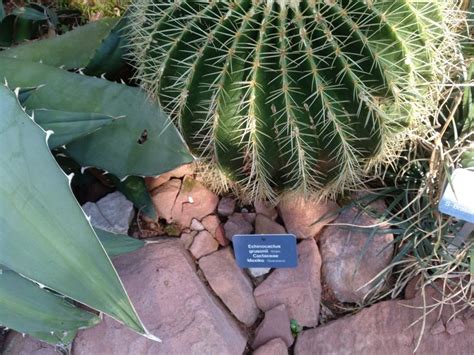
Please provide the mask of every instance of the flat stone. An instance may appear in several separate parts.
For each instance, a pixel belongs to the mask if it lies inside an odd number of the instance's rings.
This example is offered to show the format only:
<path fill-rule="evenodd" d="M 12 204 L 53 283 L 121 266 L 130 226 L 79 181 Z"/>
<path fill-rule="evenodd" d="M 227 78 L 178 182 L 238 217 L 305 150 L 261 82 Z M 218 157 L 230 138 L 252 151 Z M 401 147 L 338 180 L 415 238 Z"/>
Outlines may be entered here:
<path fill-rule="evenodd" d="M 205 255 L 209 254 L 217 250 L 219 245 L 209 232 L 204 230 L 198 233 L 194 238 L 191 246 L 189 249 L 195 258 L 198 259 Z"/>
<path fill-rule="evenodd" d="M 172 223 L 172 211 L 177 197 L 181 188 L 182 181 L 178 179 L 171 179 L 157 188 L 152 191 L 151 195 L 154 206 L 156 211 L 159 218 L 165 219 L 168 224 Z"/>
<path fill-rule="evenodd" d="M 22 334 L 11 331 L 7 336 L 5 342 L 3 351 L 0 353 L 3 355 L 60 355 L 61 353 L 59 349 L 52 345 L 42 342 L 31 337 L 27 335 L 23 336 Z"/>
<path fill-rule="evenodd" d="M 423 326 L 424 331 L 422 335 L 421 342 L 416 354 L 471 354 L 474 347 L 474 316 L 464 321 L 465 332 L 450 335 L 447 331 L 433 335 L 429 332 L 438 320 L 438 310 L 427 313 L 424 325 L 422 321 L 424 303 L 421 292 L 414 298 L 406 301 L 394 300 L 380 302 L 370 307 L 363 309 L 355 315 L 344 317 L 313 329 L 303 331 L 298 337 L 295 348 L 295 355 L 355 354 L 374 355 L 384 354 L 403 355 L 413 354 L 417 342 Z M 443 298 L 434 288 L 425 287 L 426 305 L 431 310 L 431 305 Z M 442 321 L 446 322 L 453 314 L 453 308 L 445 305 L 441 317 Z M 463 317 L 462 313 L 456 316 Z M 418 320 L 415 324 L 410 325 Z"/>
<path fill-rule="evenodd" d="M 290 233 L 294 234 L 298 239 L 304 239 L 316 237 L 323 227 L 336 218 L 338 208 L 337 204 L 331 201 L 322 201 L 318 202 L 311 199 L 303 199 L 298 193 L 294 192 L 285 195 L 278 205 L 279 212 L 284 222 L 286 230 Z"/>
<path fill-rule="evenodd" d="M 258 214 L 264 215 L 271 219 L 271 220 L 275 220 L 278 216 L 278 212 L 276 208 L 269 203 L 267 202 L 260 201 L 256 201 L 254 204 L 255 212 Z"/>
<path fill-rule="evenodd" d="M 185 164 L 180 166 L 175 169 L 168 172 L 160 175 L 156 177 L 146 177 L 145 182 L 147 186 L 149 191 L 152 191 L 157 188 L 164 184 L 173 178 L 181 178 L 187 175 L 194 175 L 194 169 L 193 164 Z"/>
<path fill-rule="evenodd" d="M 286 232 L 285 228 L 281 225 L 265 215 L 261 214 L 257 214 L 255 222 L 255 233 L 258 234 L 285 234 Z"/>
<path fill-rule="evenodd" d="M 235 210 L 236 204 L 236 200 L 232 198 L 228 197 L 223 197 L 219 202 L 217 209 L 218 214 L 226 217 L 232 215 Z"/>
<path fill-rule="evenodd" d="M 123 234 L 127 234 L 129 227 L 134 215 L 134 210 L 133 203 L 126 198 L 121 192 L 116 191 L 107 195 L 95 203 L 88 202 L 82 206 L 85 214 L 90 217 L 91 224 L 95 227 L 114 233 Z"/>
<path fill-rule="evenodd" d="M 199 266 L 212 289 L 234 315 L 236 318 L 247 326 L 251 326 L 257 319 L 259 312 L 253 296 L 253 287 L 252 283 L 246 274 L 237 265 L 230 247 L 228 247 L 203 257 L 199 261 Z"/>
<path fill-rule="evenodd" d="M 226 223 L 224 224 L 225 236 L 228 240 L 232 240 L 233 236 L 239 234 L 249 234 L 253 232 L 253 226 L 244 218 L 242 214 L 236 213 L 229 217 Z"/>
<path fill-rule="evenodd" d="M 431 327 L 430 332 L 431 335 L 437 335 L 442 333 L 446 331 L 446 329 L 444 325 L 442 320 L 439 320 Z"/>
<path fill-rule="evenodd" d="M 196 274 L 195 265 L 187 252 L 178 241 L 167 241 L 161 243 L 148 245 L 135 252 L 115 258 L 114 263 L 134 305 L 148 329 L 162 339 L 162 343 L 155 342 L 133 332 L 109 317 L 105 316 L 103 322 L 94 328 L 81 331 L 73 344 L 73 355 L 110 354 L 124 355 L 133 354 L 147 355 L 174 354 L 242 354 L 246 347 L 247 340 L 237 323 L 223 308 L 202 282 Z"/>
<path fill-rule="evenodd" d="M 253 225 L 255 223 L 256 217 L 256 213 L 246 211 L 248 212 L 240 212 L 240 213 L 244 219 L 248 222 Z"/>
<path fill-rule="evenodd" d="M 457 318 L 456 318 L 449 320 L 446 325 L 446 331 L 451 335 L 453 335 L 464 332 L 466 328 L 465 327 L 464 323 L 461 319 Z"/>
<path fill-rule="evenodd" d="M 288 355 L 288 351 L 286 343 L 280 338 L 275 338 L 262 345 L 257 349 L 253 352 L 253 355 Z"/>
<path fill-rule="evenodd" d="M 266 311 L 280 304 L 285 304 L 291 319 L 295 319 L 300 325 L 310 327 L 316 326 L 318 323 L 321 295 L 320 271 L 321 263 L 321 258 L 314 238 L 300 242 L 297 247 L 298 253 L 298 264 L 297 268 L 279 269 L 274 270 L 255 290 L 254 295 L 258 306 L 261 310 Z"/>
<path fill-rule="evenodd" d="M 351 230 L 347 227 L 332 225 L 326 227 L 319 236 L 319 248 L 322 260 L 322 277 L 325 292 L 322 297 L 326 300 L 335 299 L 340 302 L 344 302 L 361 304 L 366 300 L 367 296 L 371 296 L 377 291 L 383 290 L 387 285 L 384 279 L 368 283 L 391 263 L 393 251 L 393 235 L 387 232 L 383 226 L 376 233 L 373 228 L 362 229 L 363 227 L 378 224 L 377 220 L 357 208 L 353 207 L 343 210 L 333 224 L 351 224 L 361 227 L 356 230 Z"/>
<path fill-rule="evenodd" d="M 290 319 L 285 305 L 279 305 L 265 312 L 265 316 L 263 320 L 256 330 L 254 340 L 251 347 L 255 349 L 275 338 L 281 338 L 287 346 L 285 347 L 290 347 L 293 343 L 294 339 L 291 330 Z"/>
<path fill-rule="evenodd" d="M 199 182 L 188 176 L 185 176 L 182 183 L 180 191 L 177 197 L 172 210 L 172 221 L 184 227 L 189 227 L 193 218 L 194 218 L 200 221 L 205 217 L 215 212 L 219 200 L 215 194 L 210 191 Z"/>
<path fill-rule="evenodd" d="M 206 217 L 201 221 L 201 222 L 206 230 L 216 239 L 221 246 L 226 246 L 229 244 L 229 240 L 225 238 L 225 233 L 223 225 L 217 215 L 210 215 Z"/>
<path fill-rule="evenodd" d="M 256 278 L 267 274 L 270 272 L 271 268 L 248 268 L 248 270 L 252 277 Z"/>

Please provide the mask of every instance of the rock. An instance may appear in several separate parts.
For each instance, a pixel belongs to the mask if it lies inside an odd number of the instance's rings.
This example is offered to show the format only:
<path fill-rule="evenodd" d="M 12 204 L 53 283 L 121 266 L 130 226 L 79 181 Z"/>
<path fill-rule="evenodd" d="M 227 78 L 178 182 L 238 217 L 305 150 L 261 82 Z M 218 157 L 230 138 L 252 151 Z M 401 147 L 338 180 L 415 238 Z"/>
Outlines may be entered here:
<path fill-rule="evenodd" d="M 191 222 L 190 229 L 196 231 L 201 231 L 205 230 L 205 228 L 203 224 L 199 221 L 197 219 L 193 218 Z"/>
<path fill-rule="evenodd" d="M 107 195 L 95 203 L 88 202 L 82 206 L 85 214 L 90 217 L 92 226 L 114 233 L 123 234 L 128 234 L 129 225 L 133 218 L 134 214 L 134 210 L 133 203 L 128 200 L 121 192 L 116 191 Z"/>
<path fill-rule="evenodd" d="M 255 222 L 255 233 L 258 234 L 285 234 L 286 232 L 285 228 L 281 225 L 265 215 L 261 214 L 257 214 Z"/>
<path fill-rule="evenodd" d="M 296 268 L 280 269 L 275 270 L 255 289 L 254 294 L 257 305 L 261 310 L 266 311 L 280 304 L 285 304 L 291 319 L 295 319 L 300 325 L 310 327 L 318 325 L 321 295 L 320 272 L 321 260 L 317 245 L 314 239 L 309 239 L 301 242 L 297 245 L 298 255 L 298 265 Z"/>
<path fill-rule="evenodd" d="M 225 235 L 228 240 L 232 240 L 233 236 L 239 234 L 248 234 L 253 232 L 253 226 L 244 218 L 242 214 L 236 214 L 231 215 L 224 225 Z"/>
<path fill-rule="evenodd" d="M 292 345 L 294 340 L 292 335 L 289 316 L 285 305 L 279 305 L 265 312 L 265 316 L 263 320 L 256 330 L 255 333 L 255 338 L 251 347 L 255 349 L 275 338 L 281 338 L 288 348 Z"/>
<path fill-rule="evenodd" d="M 219 244 L 223 246 L 227 246 L 229 244 L 229 240 L 225 238 L 225 235 L 224 228 L 217 215 L 209 215 L 202 220 L 202 223 L 205 229 L 217 240 Z"/>
<path fill-rule="evenodd" d="M 324 201 L 318 202 L 300 197 L 295 191 L 284 196 L 278 205 L 279 212 L 284 222 L 287 232 L 293 234 L 299 239 L 314 238 L 321 230 L 324 226 L 336 218 L 338 207 L 336 203 L 330 201 L 322 202 Z M 319 220 L 324 217 L 324 220 Z"/>
<path fill-rule="evenodd" d="M 116 258 L 114 262 L 133 303 L 147 328 L 162 339 L 162 343 L 152 341 L 133 332 L 106 315 L 103 322 L 97 326 L 80 332 L 74 343 L 73 355 L 108 354 L 126 355 L 131 354 L 149 355 L 174 354 L 243 354 L 247 341 L 236 321 L 231 318 L 202 282 L 196 274 L 195 265 L 187 252 L 178 241 L 168 241 L 160 243 L 148 245 L 135 252 Z"/>
<path fill-rule="evenodd" d="M 235 211 L 236 203 L 235 199 L 228 197 L 223 197 L 219 202 L 217 209 L 218 214 L 226 217 L 231 215 Z"/>
<path fill-rule="evenodd" d="M 248 268 L 248 270 L 252 277 L 256 278 L 264 275 L 269 273 L 271 269 L 272 268 Z"/>
<path fill-rule="evenodd" d="M 458 318 L 454 318 L 454 319 L 449 320 L 446 325 L 446 331 L 451 335 L 453 335 L 464 332 L 465 330 L 465 326 L 462 320 Z"/>
<path fill-rule="evenodd" d="M 437 335 L 442 333 L 446 331 L 446 329 L 444 325 L 442 320 L 439 320 L 431 327 L 430 332 L 431 335 Z"/>
<path fill-rule="evenodd" d="M 183 232 L 180 237 L 180 239 L 183 245 L 186 249 L 189 249 L 191 246 L 193 242 L 194 238 L 198 233 L 197 231 L 191 231 L 187 232 Z"/>
<path fill-rule="evenodd" d="M 384 301 L 365 309 L 354 315 L 341 318 L 319 327 L 304 331 L 298 337 L 295 348 L 295 355 L 317 354 L 362 354 L 366 355 L 391 354 L 397 355 L 413 354 L 417 342 L 423 325 L 422 319 L 423 311 L 423 297 L 421 292 L 413 299 L 404 301 L 396 300 Z M 445 332 L 434 335 L 430 334 L 430 330 L 438 320 L 439 311 L 435 310 L 426 315 L 423 337 L 416 354 L 472 354 L 474 343 L 474 317 L 470 318 L 464 322 L 465 330 L 464 332 L 451 335 Z M 431 305 L 443 298 L 434 288 L 426 287 L 426 305 L 430 311 Z M 444 305 L 441 318 L 445 323 L 453 314 L 453 307 Z M 413 326 L 409 325 L 418 320 Z"/>
<path fill-rule="evenodd" d="M 199 261 L 199 266 L 212 289 L 234 315 L 236 318 L 247 326 L 251 326 L 257 319 L 259 312 L 253 296 L 253 287 L 252 283 L 246 274 L 237 265 L 230 247 L 227 247 L 209 255 L 202 257 Z"/>
<path fill-rule="evenodd" d="M 157 213 L 158 217 L 165 219 L 168 224 L 172 223 L 172 211 L 177 197 L 181 188 L 181 180 L 177 179 L 172 179 L 157 188 L 152 191 L 151 195 L 153 203 Z"/>
<path fill-rule="evenodd" d="M 269 341 L 263 345 L 261 346 L 253 352 L 253 355 L 288 355 L 288 351 L 286 343 L 280 338 L 276 338 Z"/>
<path fill-rule="evenodd" d="M 267 216 L 269 218 L 274 221 L 278 216 L 278 212 L 276 208 L 271 206 L 268 202 L 257 201 L 254 203 L 255 211 L 258 215 L 259 214 Z"/>
<path fill-rule="evenodd" d="M 169 172 L 162 174 L 157 177 L 145 177 L 145 181 L 149 191 L 152 191 L 157 188 L 164 184 L 173 178 L 181 178 L 187 175 L 193 175 L 194 171 L 193 164 L 184 164 Z"/>
<path fill-rule="evenodd" d="M 19 333 L 15 332 L 10 332 L 7 336 L 5 343 L 5 347 L 1 353 L 3 355 L 60 355 L 61 351 L 54 346 L 40 341 L 33 338 L 27 335 L 25 336 Z"/>
<path fill-rule="evenodd" d="M 378 288 L 379 290 L 386 286 L 385 280 L 380 280 L 367 284 L 391 263 L 393 251 L 393 235 L 385 232 L 382 227 L 377 234 L 371 235 L 374 231 L 372 227 L 365 230 L 360 228 L 356 231 L 352 231 L 345 227 L 333 225 L 326 227 L 319 236 L 319 248 L 322 260 L 322 276 L 325 292 L 322 298 L 329 300 L 336 298 L 340 302 L 344 302 L 362 304 L 370 292 Z M 379 223 L 376 219 L 356 208 L 350 208 L 343 211 L 333 224 L 353 224 L 357 226 L 369 226 Z"/>
<path fill-rule="evenodd" d="M 249 223 L 253 225 L 255 223 L 256 217 L 256 213 L 252 212 L 242 212 L 240 213 L 245 220 Z"/>
<path fill-rule="evenodd" d="M 182 183 L 180 191 L 177 197 L 172 210 L 172 221 L 184 227 L 189 227 L 193 218 L 194 218 L 200 221 L 205 217 L 215 212 L 219 200 L 215 194 L 214 194 L 206 188 L 199 182 L 187 176 L 186 175 Z"/>
<path fill-rule="evenodd" d="M 219 245 L 209 232 L 204 230 L 200 232 L 195 236 L 191 246 L 189 249 L 195 258 L 198 259 L 205 255 L 209 254 L 217 250 Z"/>

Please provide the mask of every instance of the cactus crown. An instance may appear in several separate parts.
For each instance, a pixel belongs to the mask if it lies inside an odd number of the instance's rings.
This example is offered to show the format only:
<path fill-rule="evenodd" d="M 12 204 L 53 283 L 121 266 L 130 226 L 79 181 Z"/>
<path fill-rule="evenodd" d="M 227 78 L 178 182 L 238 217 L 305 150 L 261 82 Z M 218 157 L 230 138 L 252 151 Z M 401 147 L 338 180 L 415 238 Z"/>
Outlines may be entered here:
<path fill-rule="evenodd" d="M 436 108 L 440 92 L 458 50 L 454 29 L 461 18 L 454 0 L 226 0 L 217 1 L 181 0 L 172 1 L 137 0 L 132 7 L 132 21 L 128 32 L 138 79 L 151 96 L 157 98 L 174 119 L 193 153 L 218 167 L 221 177 L 230 178 L 245 196 L 256 198 L 273 198 L 285 189 L 328 195 L 357 184 L 367 166 L 392 159 L 395 150 L 404 142 L 408 132 L 413 129 Z"/>

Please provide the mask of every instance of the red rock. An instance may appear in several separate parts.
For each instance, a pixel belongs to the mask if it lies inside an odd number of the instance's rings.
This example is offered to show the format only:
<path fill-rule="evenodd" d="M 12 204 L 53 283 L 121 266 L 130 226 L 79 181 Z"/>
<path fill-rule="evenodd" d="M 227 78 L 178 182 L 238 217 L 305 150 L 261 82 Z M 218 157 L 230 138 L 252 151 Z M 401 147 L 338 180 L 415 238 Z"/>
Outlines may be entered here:
<path fill-rule="evenodd" d="M 446 325 L 446 331 L 451 335 L 453 335 L 464 332 L 465 331 L 465 327 L 464 323 L 461 319 L 457 318 L 453 318 L 448 321 Z"/>
<path fill-rule="evenodd" d="M 287 346 L 284 341 L 280 338 L 276 338 L 269 341 L 263 345 L 261 346 L 253 352 L 253 355 L 288 355 L 288 351 Z"/>
<path fill-rule="evenodd" d="M 363 310 L 354 315 L 338 319 L 323 326 L 304 331 L 298 336 L 295 348 L 295 355 L 353 354 L 376 355 L 383 354 L 404 355 L 413 354 L 417 342 L 423 325 L 421 318 L 423 314 L 423 299 L 421 292 L 413 299 L 404 301 L 396 300 L 381 302 Z M 426 314 L 423 336 L 419 348 L 415 354 L 457 354 L 470 355 L 474 346 L 474 316 L 464 321 L 465 332 L 451 335 L 445 332 L 434 335 L 430 334 L 430 330 L 438 320 L 438 310 Z M 433 288 L 425 288 L 427 306 L 432 305 L 435 299 L 439 300 L 443 297 Z M 441 319 L 445 322 L 453 315 L 453 307 L 444 305 Z M 413 326 L 409 325 L 418 320 Z M 464 315 L 458 313 L 459 318 Z"/>
<path fill-rule="evenodd" d="M 320 232 L 322 228 L 336 218 L 338 207 L 336 203 L 329 201 L 325 201 L 317 202 L 313 200 L 303 198 L 297 193 L 289 193 L 284 196 L 278 205 L 279 212 L 284 222 L 287 232 L 293 234 L 299 239 L 313 238 Z M 319 219 L 324 218 L 323 221 Z"/>
<path fill-rule="evenodd" d="M 255 223 L 256 217 L 256 213 L 252 212 L 242 212 L 238 214 L 241 214 L 244 219 L 248 222 L 253 225 Z"/>
<path fill-rule="evenodd" d="M 162 343 L 152 341 L 133 332 L 109 317 L 104 317 L 104 321 L 98 326 L 80 332 L 74 343 L 73 355 L 114 354 L 120 355 L 137 354 L 143 355 L 178 354 L 243 354 L 247 341 L 236 321 L 232 319 L 197 276 L 194 263 L 187 252 L 178 241 L 169 241 L 161 243 L 148 245 L 135 252 L 118 257 L 114 262 L 134 305 L 148 329 L 162 339 Z"/>
<path fill-rule="evenodd" d="M 236 213 L 229 217 L 228 221 L 224 225 L 225 235 L 228 240 L 232 240 L 233 236 L 237 234 L 248 234 L 253 232 L 253 226 L 244 218 L 242 214 Z"/>
<path fill-rule="evenodd" d="M 255 222 L 255 233 L 258 234 L 285 234 L 286 232 L 285 228 L 281 225 L 265 215 L 259 214 L 257 214 Z"/>
<path fill-rule="evenodd" d="M 235 199 L 228 197 L 223 197 L 220 201 L 218 205 L 217 210 L 218 214 L 226 217 L 231 215 L 235 211 L 236 203 Z"/>
<path fill-rule="evenodd" d="M 263 320 L 256 330 L 254 340 L 251 347 L 255 349 L 275 338 L 281 338 L 287 346 L 285 347 L 290 347 L 293 343 L 294 339 L 291 330 L 290 319 L 285 305 L 279 305 L 265 312 L 265 316 Z"/>
<path fill-rule="evenodd" d="M 223 225 L 220 221 L 217 215 L 210 215 L 206 217 L 201 221 L 201 222 L 206 230 L 211 233 L 212 236 L 217 240 L 219 244 L 223 246 L 227 246 L 229 244 L 229 240 L 225 238 L 225 234 Z"/>
<path fill-rule="evenodd" d="M 228 247 L 203 257 L 199 261 L 199 266 L 212 289 L 234 315 L 236 318 L 247 326 L 251 326 L 257 319 L 259 312 L 253 296 L 253 287 L 252 283 L 246 274 L 237 265 L 230 247 Z"/>
<path fill-rule="evenodd" d="M 4 355 L 59 355 L 62 353 L 56 347 L 40 341 L 33 338 L 29 336 L 24 336 L 21 334 L 16 332 L 12 332 L 8 334 L 5 342 L 5 346 L 1 354 Z"/>
<path fill-rule="evenodd" d="M 191 246 L 189 249 L 195 258 L 198 259 L 205 255 L 209 254 L 217 250 L 219 246 L 217 242 L 208 231 L 205 230 L 198 233 L 194 238 Z"/>
<path fill-rule="evenodd" d="M 319 253 L 318 248 L 314 239 L 309 239 L 301 242 L 297 245 L 298 253 L 298 267 L 289 269 L 276 269 L 255 289 L 254 294 L 258 306 L 261 310 L 266 311 L 280 304 L 285 304 L 291 319 L 297 320 L 300 325 L 309 327 L 317 325 L 319 316 L 321 293 L 320 275 L 321 259 Z"/>
<path fill-rule="evenodd" d="M 152 200 L 156 210 L 158 217 L 165 219 L 168 223 L 172 223 L 172 210 L 181 187 L 181 180 L 177 179 L 172 179 L 167 182 L 154 190 L 151 194 Z"/>
<path fill-rule="evenodd" d="M 193 218 L 194 218 L 200 221 L 206 216 L 214 213 L 219 200 L 215 194 L 214 194 L 206 188 L 199 182 L 187 176 L 183 180 L 180 191 L 177 197 L 172 210 L 172 221 L 184 227 L 189 227 Z"/>
<path fill-rule="evenodd" d="M 377 224 L 377 220 L 357 208 L 349 208 L 341 212 L 333 224 L 352 224 L 361 227 L 351 232 L 346 226 L 327 226 L 319 236 L 319 248 L 322 260 L 322 280 L 328 293 L 323 294 L 323 298 L 328 300 L 334 297 L 341 302 L 355 303 L 362 304 L 367 296 L 377 287 L 381 290 L 387 285 L 384 279 L 368 283 L 391 263 L 393 251 L 393 235 L 385 232 L 382 226 L 373 236 L 374 228 L 368 228 L 362 231 L 362 227 Z"/>
<path fill-rule="evenodd" d="M 446 329 L 444 325 L 442 320 L 439 320 L 431 327 L 430 332 L 431 335 L 437 335 L 442 333 L 446 331 Z"/>
<path fill-rule="evenodd" d="M 152 191 L 157 188 L 164 184 L 173 178 L 181 178 L 187 175 L 193 175 L 194 171 L 193 164 L 185 164 L 173 170 L 158 176 L 159 177 L 146 177 L 145 182 L 147 186 L 149 191 Z"/>
<path fill-rule="evenodd" d="M 255 210 L 257 214 L 261 214 L 266 216 L 272 220 L 274 221 L 278 217 L 278 213 L 276 208 L 274 207 L 269 203 L 268 202 L 256 201 L 254 204 Z"/>

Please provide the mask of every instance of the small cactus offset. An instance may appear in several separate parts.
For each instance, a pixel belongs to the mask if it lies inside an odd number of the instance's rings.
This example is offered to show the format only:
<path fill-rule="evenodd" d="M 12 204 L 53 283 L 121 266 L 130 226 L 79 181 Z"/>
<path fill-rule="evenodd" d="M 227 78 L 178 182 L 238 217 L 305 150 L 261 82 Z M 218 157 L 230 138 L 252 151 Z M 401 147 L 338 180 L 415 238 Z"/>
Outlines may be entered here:
<path fill-rule="evenodd" d="M 333 194 L 358 184 L 366 168 L 391 159 L 412 131 L 436 109 L 440 94 L 459 53 L 455 29 L 463 19 L 454 0 L 225 0 L 218 1 L 180 0 L 173 1 L 151 0 L 136 0 L 131 10 L 132 18 L 128 33 L 138 79 L 151 96 L 159 100 L 175 121 L 193 153 L 218 168 L 220 176 L 234 182 L 232 186 L 247 197 L 272 199 L 285 190 L 300 190 L 305 193 Z"/>

